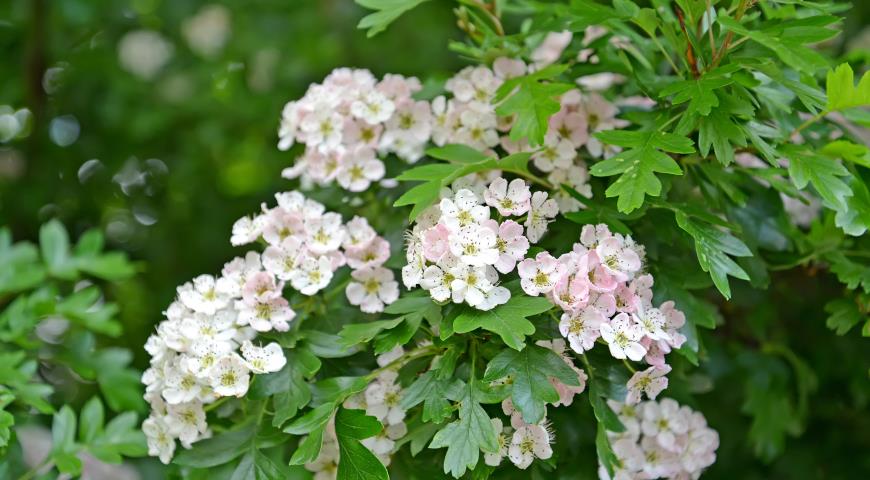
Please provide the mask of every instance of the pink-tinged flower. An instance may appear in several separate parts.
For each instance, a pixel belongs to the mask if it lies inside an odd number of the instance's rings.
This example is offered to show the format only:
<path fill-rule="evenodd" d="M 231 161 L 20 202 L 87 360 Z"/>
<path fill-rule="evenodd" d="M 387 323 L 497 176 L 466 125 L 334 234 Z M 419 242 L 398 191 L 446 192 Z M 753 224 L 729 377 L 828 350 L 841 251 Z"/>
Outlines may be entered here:
<path fill-rule="evenodd" d="M 346 288 L 346 295 L 349 302 L 360 307 L 360 310 L 366 313 L 375 313 L 383 311 L 385 306 L 395 301 L 399 297 L 398 284 L 394 279 L 394 275 L 391 270 L 380 267 L 368 267 L 356 270 L 351 273 L 353 279 Z"/>
<path fill-rule="evenodd" d="M 381 237 L 376 237 L 366 245 L 361 248 L 352 248 L 346 249 L 345 254 L 347 263 L 351 268 L 356 269 L 381 266 L 390 257 L 390 245 L 388 241 Z"/>
<path fill-rule="evenodd" d="M 242 289 L 242 297 L 245 302 L 252 303 L 259 301 L 265 301 L 280 296 L 283 289 L 283 282 L 276 283 L 275 278 L 272 274 L 265 272 L 258 272 L 251 275 L 247 280 Z"/>
<path fill-rule="evenodd" d="M 615 300 L 614 296 L 609 293 L 591 292 L 588 306 L 593 307 L 600 311 L 605 317 L 610 318 L 616 313 Z"/>
<path fill-rule="evenodd" d="M 499 177 L 492 182 L 484 193 L 484 197 L 486 204 L 496 208 L 501 215 L 506 216 L 520 216 L 528 212 L 531 205 L 531 195 L 529 187 L 523 179 L 514 179 L 509 183 L 503 178 Z"/>
<path fill-rule="evenodd" d="M 637 372 L 631 377 L 627 383 L 627 392 L 625 402 L 629 404 L 635 404 L 639 403 L 644 393 L 650 399 L 655 399 L 660 392 L 667 388 L 668 384 L 668 380 L 666 376 L 671 370 L 671 366 L 665 365 L 662 367 L 652 366 L 642 371 Z"/>
<path fill-rule="evenodd" d="M 566 273 L 556 282 L 552 291 L 552 298 L 553 302 L 565 311 L 575 311 L 586 306 L 589 296 L 589 283 L 588 278 L 584 275 L 569 275 Z"/>
<path fill-rule="evenodd" d="M 554 406 L 569 406 L 573 401 L 574 395 L 581 393 L 585 388 L 587 377 L 584 371 L 576 367 L 573 363 L 570 358 L 565 355 L 566 345 L 564 339 L 555 339 L 551 340 L 540 340 L 535 343 L 538 345 L 550 349 L 560 357 L 577 375 L 579 385 L 576 386 L 564 384 L 554 377 L 550 377 L 549 380 L 559 395 L 559 400 L 553 403 Z"/>
<path fill-rule="evenodd" d="M 670 351 L 670 346 L 664 341 L 653 340 L 648 337 L 644 337 L 641 341 L 641 344 L 648 350 L 643 360 L 650 365 L 661 367 L 666 365 L 665 355 Z M 663 349 L 666 348 L 668 352 Z"/>
<path fill-rule="evenodd" d="M 276 208 L 268 211 L 262 218 L 264 223 L 262 230 L 262 235 L 264 240 L 271 245 L 279 245 L 287 238 L 293 236 L 301 236 L 304 232 L 303 220 L 300 214 L 288 212 L 280 208 Z"/>
<path fill-rule="evenodd" d="M 523 227 L 519 224 L 511 220 L 507 220 L 499 224 L 494 220 L 487 220 L 481 225 L 497 234 L 495 246 L 499 253 L 499 257 L 494 266 L 500 273 L 505 274 L 513 271 L 518 261 L 523 259 L 529 248 L 529 241 L 523 234 Z"/>
<path fill-rule="evenodd" d="M 639 271 L 641 267 L 641 261 L 636 251 L 627 247 L 621 239 L 616 237 L 611 237 L 600 242 L 595 250 L 601 261 L 601 264 L 607 272 L 615 277 L 620 281 L 625 281 L 631 278 L 635 272 Z"/>
<path fill-rule="evenodd" d="M 591 290 L 597 292 L 611 293 L 618 287 L 619 283 L 617 279 L 602 265 L 598 255 L 593 249 L 585 253 L 578 262 L 577 275 L 585 274 L 589 281 Z"/>
<path fill-rule="evenodd" d="M 304 295 L 312 295 L 326 287 L 333 277 L 333 272 L 329 258 L 324 256 L 318 257 L 314 257 L 306 256 L 300 260 L 290 279 L 292 287 Z"/>
<path fill-rule="evenodd" d="M 549 32 L 543 41 L 532 53 L 530 58 L 538 69 L 551 64 L 558 60 L 564 50 L 571 42 L 573 38 L 573 33 L 567 30 L 560 32 Z"/>
<path fill-rule="evenodd" d="M 450 252 L 449 245 L 450 230 L 443 224 L 440 223 L 430 228 L 423 233 L 422 240 L 422 249 L 424 257 L 431 262 L 439 262 Z"/>
<path fill-rule="evenodd" d="M 564 266 L 557 261 L 558 260 L 547 252 L 541 252 L 536 255 L 535 259 L 526 259 L 519 263 L 518 268 L 518 272 L 521 278 L 521 288 L 529 295 L 536 296 L 550 292 L 558 280 L 564 273 Z"/>
<path fill-rule="evenodd" d="M 511 296 L 510 292 L 507 288 L 500 286 L 494 286 L 484 293 L 484 298 L 476 307 L 477 309 L 485 311 L 490 310 L 495 307 L 507 303 Z"/>
<path fill-rule="evenodd" d="M 504 80 L 525 75 L 527 68 L 525 64 L 522 60 L 505 57 L 498 57 L 493 63 L 493 70 L 497 78 L 504 79 Z"/>
<path fill-rule="evenodd" d="M 432 125 L 432 117 L 430 105 L 427 101 L 420 101 L 406 100 L 399 103 L 395 113 L 386 123 L 387 132 L 391 135 L 399 136 L 409 141 L 417 143 L 427 141 L 431 133 Z"/>
<path fill-rule="evenodd" d="M 574 149 L 580 148 L 588 139 L 588 125 L 584 116 L 576 112 L 571 112 L 564 108 L 554 115 L 549 120 L 549 131 L 557 135 L 560 139 L 569 141 Z"/>
<path fill-rule="evenodd" d="M 643 335 L 639 326 L 632 321 L 626 313 L 620 313 L 610 321 L 612 322 L 602 324 L 600 328 L 602 338 L 608 343 L 611 355 L 615 358 L 620 359 L 628 358 L 634 361 L 638 361 L 642 359 L 646 353 L 646 350 L 639 342 Z"/>
<path fill-rule="evenodd" d="M 666 345 L 669 353 L 670 348 L 680 348 L 687 339 L 679 330 L 685 325 L 686 321 L 685 316 L 683 312 L 675 308 L 675 303 L 672 301 L 666 301 L 658 308 L 665 316 L 666 321 L 663 327 L 669 338 Z"/>
<path fill-rule="evenodd" d="M 607 322 L 607 318 L 595 307 L 587 307 L 577 312 L 571 313 L 563 313 L 559 323 L 559 329 L 562 336 L 566 338 L 572 350 L 578 353 L 583 353 L 593 348 L 596 340 L 600 337 L 600 327 Z"/>
<path fill-rule="evenodd" d="M 539 191 L 532 195 L 530 211 L 524 224 L 526 228 L 526 233 L 530 242 L 535 243 L 543 236 L 547 229 L 547 226 L 551 219 L 555 217 L 558 213 L 558 205 L 555 200 L 547 198 L 549 194 Z"/>
<path fill-rule="evenodd" d="M 245 302 L 237 302 L 236 307 L 239 311 L 238 322 L 241 325 L 249 325 L 255 330 L 261 332 L 265 332 L 273 330 L 281 331 L 285 331 L 289 330 L 289 323 L 296 316 L 295 312 L 291 309 L 287 300 L 282 297 L 277 297 L 262 301 L 258 301 L 249 304 Z"/>
<path fill-rule="evenodd" d="M 616 300 L 616 307 L 617 311 L 631 314 L 635 312 L 641 303 L 641 300 L 629 286 L 623 283 L 620 283 L 616 290 L 613 292 Z"/>

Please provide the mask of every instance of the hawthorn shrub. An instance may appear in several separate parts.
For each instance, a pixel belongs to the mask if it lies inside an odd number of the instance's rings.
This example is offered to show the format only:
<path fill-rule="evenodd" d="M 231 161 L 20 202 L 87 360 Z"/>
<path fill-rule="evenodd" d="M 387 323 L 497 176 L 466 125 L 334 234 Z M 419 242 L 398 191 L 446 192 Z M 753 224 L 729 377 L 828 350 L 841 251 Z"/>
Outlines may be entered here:
<path fill-rule="evenodd" d="M 774 462 L 789 441 L 811 427 L 810 399 L 831 382 L 847 382 L 854 398 L 817 417 L 850 428 L 867 403 L 866 345 L 856 342 L 840 353 L 820 347 L 836 335 L 869 336 L 870 253 L 864 235 L 870 223 L 870 193 L 867 186 L 870 77 L 829 56 L 825 44 L 838 35 L 844 4 L 797 0 L 512 1 L 459 0 L 454 12 L 464 39 L 448 46 L 471 64 L 443 80 L 375 74 L 361 68 L 338 68 L 283 107 L 276 147 L 288 152 L 288 188 L 225 233 L 240 255 L 181 286 L 145 347 L 151 363 L 141 376 L 150 413 L 142 425 L 148 452 L 182 478 L 544 478 L 697 478 L 714 465 L 718 455 L 746 442 L 764 462 Z M 55 467 L 62 473 L 77 473 L 75 452 L 88 446 L 88 433 L 75 443 L 75 413 L 65 407 L 55 416 Z M 371 37 L 426 0 L 356 0 L 371 12 L 359 24 Z M 855 464 L 773 466 L 769 475 L 835 477 L 870 468 L 860 456 L 867 439 L 856 433 Z M 827 313 L 827 329 L 812 339 L 789 337 L 789 324 L 802 321 L 804 303 Z M 792 345 L 821 345 L 810 359 L 796 354 Z M 747 423 L 748 436 L 733 437 L 733 420 Z M 823 366 L 841 361 L 845 374 Z M 136 456 L 142 444 L 117 454 Z"/>

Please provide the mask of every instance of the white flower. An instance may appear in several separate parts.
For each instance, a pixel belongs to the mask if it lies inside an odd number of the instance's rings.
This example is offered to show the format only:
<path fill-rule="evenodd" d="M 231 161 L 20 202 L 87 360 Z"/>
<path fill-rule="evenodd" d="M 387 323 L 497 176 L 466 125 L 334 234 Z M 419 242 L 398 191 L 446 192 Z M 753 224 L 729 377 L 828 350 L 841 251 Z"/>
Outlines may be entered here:
<path fill-rule="evenodd" d="M 249 341 L 245 341 L 241 346 L 242 355 L 245 361 L 245 365 L 254 373 L 260 374 L 280 371 L 287 362 L 282 349 L 279 344 L 274 342 L 270 343 L 265 347 L 259 347 L 255 346 Z"/>
<path fill-rule="evenodd" d="M 528 186 L 524 180 L 520 179 L 514 179 L 509 183 L 503 178 L 499 177 L 492 182 L 484 193 L 484 197 L 486 204 L 497 209 L 500 214 L 504 216 L 520 216 L 528 212 L 531 205 L 531 194 Z"/>
<path fill-rule="evenodd" d="M 427 267 L 423 273 L 422 279 L 420 282 L 421 287 L 429 291 L 430 296 L 437 302 L 443 302 L 449 299 L 451 295 L 451 285 L 454 279 L 452 274 L 443 270 L 437 266 L 433 265 Z"/>
<path fill-rule="evenodd" d="M 431 117 L 431 111 L 429 103 L 425 101 L 415 101 L 408 100 L 400 103 L 395 113 L 386 123 L 387 132 L 385 136 L 398 136 L 408 141 L 418 143 L 427 141 L 431 133 L 432 126 Z"/>
<path fill-rule="evenodd" d="M 655 399 L 657 395 L 667 387 L 668 381 L 666 374 L 671 371 L 671 366 L 665 365 L 662 367 L 652 366 L 642 371 L 637 372 L 631 377 L 627 383 L 627 394 L 625 400 L 626 404 L 636 404 L 640 402 L 641 396 L 645 393 L 649 399 Z"/>
<path fill-rule="evenodd" d="M 292 287 L 305 295 L 313 295 L 328 285 L 332 278 L 333 273 L 329 259 L 326 256 L 314 257 L 307 256 L 298 262 L 298 267 L 294 272 L 290 278 Z"/>
<path fill-rule="evenodd" d="M 531 200 L 531 207 L 526 220 L 524 224 L 526 228 L 526 233 L 530 242 L 534 243 L 538 241 L 546 231 L 549 220 L 555 217 L 558 213 L 558 205 L 555 200 L 547 198 L 548 194 L 540 191 L 533 194 Z"/>
<path fill-rule="evenodd" d="M 263 268 L 274 275 L 279 279 L 284 280 L 289 280 L 292 276 L 296 269 L 297 261 L 304 252 L 301 240 L 294 236 L 285 238 L 279 245 L 271 245 L 267 246 L 262 255 L 262 260 Z"/>
<path fill-rule="evenodd" d="M 500 286 L 495 286 L 484 293 L 484 299 L 476 307 L 477 309 L 485 311 L 490 310 L 496 306 L 504 304 L 508 302 L 511 296 L 510 292 L 507 288 Z"/>
<path fill-rule="evenodd" d="M 632 314 L 633 319 L 641 328 L 642 334 L 653 340 L 669 340 L 670 336 L 663 329 L 667 320 L 665 314 L 657 308 L 650 307 L 648 308 L 643 308 L 642 302 L 638 302 L 638 310 Z"/>
<path fill-rule="evenodd" d="M 524 425 L 517 429 L 512 438 L 509 450 L 509 457 L 512 463 L 520 469 L 524 469 L 528 468 L 536 457 L 540 459 L 549 459 L 552 455 L 552 450 L 550 446 L 550 434 L 543 425 Z"/>
<path fill-rule="evenodd" d="M 152 415 L 143 422 L 142 429 L 146 436 L 148 448 L 148 454 L 152 456 L 158 456 L 163 464 L 169 464 L 175 451 L 175 442 L 173 436 L 171 435 L 169 427 L 161 417 Z"/>
<path fill-rule="evenodd" d="M 526 259 L 519 263 L 517 268 L 521 279 L 521 286 L 525 293 L 532 296 L 536 296 L 550 292 L 555 284 L 564 272 L 564 266 L 547 252 L 541 252 L 536 255 L 535 259 Z"/>
<path fill-rule="evenodd" d="M 620 359 L 628 358 L 634 361 L 640 361 L 646 353 L 646 349 L 638 342 L 643 335 L 639 326 L 631 321 L 626 313 L 620 313 L 609 322 L 611 323 L 605 323 L 600 326 L 601 337 L 608 343 L 611 355 L 615 358 Z"/>
<path fill-rule="evenodd" d="M 489 207 L 479 204 L 478 198 L 471 190 L 465 189 L 460 189 L 456 194 L 453 200 L 446 198 L 441 200 L 440 206 L 440 210 L 442 214 L 441 222 L 453 231 L 457 231 L 461 228 L 475 223 L 479 223 L 489 218 L 490 214 Z"/>
<path fill-rule="evenodd" d="M 545 137 L 544 144 L 541 150 L 536 152 L 532 155 L 532 159 L 535 166 L 543 172 L 552 172 L 555 168 L 566 169 L 571 167 L 577 154 L 574 145 L 567 139 L 562 139 L 557 134 L 550 132 Z"/>
<path fill-rule="evenodd" d="M 370 90 L 358 100 L 354 101 L 350 106 L 351 114 L 359 118 L 372 125 L 385 122 L 392 116 L 395 110 L 395 106 L 393 102 L 382 93 L 376 90 Z"/>
<path fill-rule="evenodd" d="M 484 461 L 486 465 L 496 467 L 500 465 L 502 460 L 508 453 L 508 436 L 510 429 L 503 426 L 501 419 L 497 418 L 491 418 L 492 427 L 496 434 L 498 449 L 494 452 L 484 452 Z"/>
<path fill-rule="evenodd" d="M 680 447 L 677 443 L 677 438 L 687 432 L 689 428 L 688 416 L 686 411 L 682 411 L 678 403 L 671 399 L 665 398 L 658 402 L 647 402 L 643 404 L 641 409 L 642 415 L 641 430 L 646 436 L 654 437 L 659 446 L 667 450 L 673 452 L 679 451 Z"/>
<path fill-rule="evenodd" d="M 562 314 L 559 325 L 560 332 L 567 340 L 572 350 L 581 354 L 593 348 L 596 340 L 600 337 L 600 328 L 607 320 L 605 316 L 595 307 L 587 307 L 578 312 L 570 313 L 567 312 Z"/>
<path fill-rule="evenodd" d="M 384 164 L 378 159 L 375 156 L 374 150 L 366 146 L 358 146 L 353 150 L 346 152 L 343 156 L 343 160 L 341 166 L 338 170 L 336 177 L 337 182 L 344 188 L 353 192 L 360 192 L 365 190 L 369 187 L 371 183 L 379 180 L 384 177 L 385 169 Z"/>
<path fill-rule="evenodd" d="M 193 401 L 191 402 L 168 406 L 165 422 L 173 436 L 177 437 L 185 448 L 190 448 L 192 443 L 200 439 L 202 435 L 206 433 L 208 428 L 206 420 L 206 414 L 200 401 Z"/>
<path fill-rule="evenodd" d="M 220 396 L 233 396 L 240 397 L 244 396 L 248 389 L 250 379 L 249 370 L 244 361 L 236 354 L 229 354 L 219 359 L 215 364 L 210 373 L 210 384 L 215 393 Z"/>
<path fill-rule="evenodd" d="M 346 225 L 346 234 L 342 246 L 344 249 L 363 248 L 376 238 L 377 234 L 373 228 L 369 224 L 368 220 L 365 217 L 355 216 Z"/>
<path fill-rule="evenodd" d="M 471 224 L 460 229 L 457 233 L 450 235 L 449 240 L 449 248 L 451 253 L 458 258 L 463 263 L 471 266 L 478 267 L 495 264 L 499 258 L 499 251 L 496 247 L 497 234 L 490 229 L 482 227 L 476 224 Z"/>
<path fill-rule="evenodd" d="M 395 382 L 397 375 L 394 371 L 388 370 L 381 373 L 365 390 L 365 397 L 367 406 L 366 413 L 375 417 L 386 424 L 391 425 L 397 424 L 403 421 L 405 417 L 405 410 L 401 408 L 400 404 L 401 400 L 401 387 Z"/>
<path fill-rule="evenodd" d="M 178 288 L 178 294 L 179 298 L 184 305 L 192 310 L 209 315 L 213 315 L 217 310 L 223 308 L 229 304 L 230 300 L 229 296 L 217 289 L 215 277 L 208 275 L 200 275 L 194 279 L 192 284 L 188 283 Z"/>
<path fill-rule="evenodd" d="M 458 303 L 466 302 L 473 307 L 483 304 L 486 298 L 484 294 L 493 287 L 491 283 L 487 278 L 486 272 L 483 267 L 475 267 L 463 264 L 459 264 L 449 270 L 449 272 L 454 278 L 451 282 L 451 289 L 453 302 Z"/>
<path fill-rule="evenodd" d="M 245 216 L 235 222 L 232 228 L 232 235 L 230 241 L 233 246 L 237 246 L 247 244 L 256 241 L 261 234 L 262 225 L 260 225 L 254 220 L 247 216 Z"/>
<path fill-rule="evenodd" d="M 350 304 L 360 306 L 361 311 L 368 313 L 375 313 L 383 311 L 385 304 L 389 304 L 395 301 L 399 296 L 398 284 L 394 279 L 394 275 L 391 270 L 380 267 L 366 267 L 361 269 L 355 270 L 351 273 L 353 279 L 346 288 L 346 295 Z"/>
<path fill-rule="evenodd" d="M 189 402 L 199 398 L 204 395 L 204 391 L 208 388 L 196 376 L 195 374 L 182 368 L 177 361 L 165 365 L 163 369 L 164 387 L 162 395 L 168 404 L 177 404 Z"/>
<path fill-rule="evenodd" d="M 321 255 L 338 250 L 344 239 L 344 228 L 339 214 L 333 212 L 329 212 L 313 218 L 307 218 L 304 223 L 306 234 L 306 246 L 314 255 Z"/>
<path fill-rule="evenodd" d="M 305 143 L 309 146 L 316 147 L 321 151 L 325 151 L 339 146 L 342 139 L 343 118 L 337 112 L 321 111 L 312 112 L 304 118 L 300 124 L 300 129 L 304 137 Z"/>

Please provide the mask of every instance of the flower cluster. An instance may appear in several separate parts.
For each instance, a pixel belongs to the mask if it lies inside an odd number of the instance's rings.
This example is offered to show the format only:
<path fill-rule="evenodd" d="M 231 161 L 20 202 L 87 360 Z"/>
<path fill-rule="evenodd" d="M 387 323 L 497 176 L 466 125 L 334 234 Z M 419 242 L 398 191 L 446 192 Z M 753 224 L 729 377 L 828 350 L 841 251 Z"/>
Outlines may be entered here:
<path fill-rule="evenodd" d="M 165 463 L 170 462 L 178 439 L 186 449 L 196 441 L 210 436 L 204 406 L 224 397 L 243 397 L 249 388 L 250 375 L 279 371 L 287 363 L 283 351 L 276 342 L 263 346 L 252 341 L 258 332 L 286 331 L 295 314 L 282 295 L 283 283 L 263 267 L 260 255 L 250 251 L 245 258 L 237 258 L 226 264 L 220 277 L 202 275 L 177 288 L 177 300 L 166 309 L 165 319 L 146 343 L 145 349 L 151 356 L 150 367 L 144 372 L 142 380 L 146 387 L 145 399 L 151 404 L 152 414 L 142 425 L 148 441 L 149 454 L 157 456 Z"/>
<path fill-rule="evenodd" d="M 509 300 L 511 292 L 498 284 L 499 275 L 512 272 L 528 251 L 530 244 L 538 241 L 546 231 L 548 222 L 559 213 L 556 204 L 545 192 L 532 192 L 524 180 L 516 178 L 510 182 L 497 176 L 481 194 L 454 184 L 456 191 L 444 189 L 440 203 L 431 207 L 419 217 L 408 235 L 407 264 L 402 271 L 404 284 L 409 288 L 419 285 L 428 291 L 436 302 L 464 303 L 481 310 L 488 310 Z M 499 222 L 491 217 L 493 207 L 500 218 L 526 216 L 523 224 L 508 218 Z"/>
<path fill-rule="evenodd" d="M 714 463 L 719 442 L 718 433 L 709 427 L 704 416 L 686 406 L 681 406 L 671 398 L 658 401 L 647 401 L 636 405 L 632 405 L 609 401 L 609 405 L 618 415 L 626 430 L 620 433 L 607 432 L 612 448 L 619 461 L 619 465 L 612 478 L 618 480 L 669 478 L 698 478 L 703 470 Z M 599 477 L 603 480 L 611 479 L 606 469 L 600 465 Z"/>
<path fill-rule="evenodd" d="M 367 415 L 375 417 L 382 423 L 384 429 L 376 435 L 362 440 L 361 443 L 373 453 L 385 466 L 389 466 L 392 456 L 398 448 L 396 442 L 407 434 L 408 430 L 404 422 L 405 410 L 399 405 L 402 398 L 402 387 L 397 383 L 398 369 L 388 368 L 392 362 L 404 354 L 404 349 L 400 346 L 377 357 L 377 363 L 383 369 L 364 391 L 349 398 L 343 404 L 344 408 L 364 410 Z M 323 445 L 317 459 L 312 462 L 305 464 L 305 468 L 315 474 L 314 478 L 320 480 L 335 480 L 338 464 L 340 460 L 338 444 L 332 418 L 324 433 Z"/>
<path fill-rule="evenodd" d="M 286 150 L 297 142 L 305 144 L 305 152 L 293 165 L 281 174 L 286 178 L 301 177 L 303 181 L 324 185 L 335 181 L 346 190 L 357 192 L 366 190 L 370 184 L 384 177 L 385 168 L 378 155 L 393 153 L 411 164 L 422 157 L 424 145 L 429 141 L 432 124 L 429 102 L 414 100 L 411 95 L 422 88 L 417 78 L 389 74 L 379 81 L 368 70 L 341 68 L 335 70 L 325 78 L 322 84 L 313 84 L 301 99 L 287 103 L 283 111 L 279 132 L 279 149 Z"/>
<path fill-rule="evenodd" d="M 502 402 L 502 411 L 510 417 L 510 426 L 503 426 L 502 420 L 498 418 L 491 419 L 493 427 L 496 432 L 499 447 L 496 452 L 484 454 L 485 464 L 498 467 L 505 456 L 517 467 L 521 469 L 527 469 L 536 458 L 545 460 L 551 457 L 552 451 L 550 445 L 553 440 L 553 434 L 549 427 L 549 423 L 546 417 L 536 424 L 530 424 L 525 422 L 521 413 L 514 406 L 510 397 Z M 574 365 L 570 357 L 566 355 L 566 345 L 563 339 L 555 339 L 551 341 L 545 340 L 538 341 L 537 345 L 550 349 L 562 358 L 569 367 L 576 372 L 580 386 L 571 386 L 563 384 L 554 378 L 549 379 L 559 395 L 559 399 L 551 405 L 555 407 L 571 405 L 574 396 L 584 391 L 587 378 L 585 372 Z"/>
<path fill-rule="evenodd" d="M 313 295 L 328 285 L 337 269 L 346 264 L 353 269 L 346 293 L 349 302 L 367 313 L 379 312 L 398 297 L 398 286 L 392 271 L 383 267 L 390 254 L 390 244 L 376 233 L 365 218 L 356 216 L 345 225 L 338 213 L 326 211 L 324 205 L 305 197 L 297 191 L 276 194 L 277 206 L 272 208 L 262 207 L 262 213 L 254 217 L 243 217 L 234 224 L 231 242 L 235 245 L 247 244 L 260 239 L 267 245 L 261 257 L 265 270 L 304 295 Z"/>
<path fill-rule="evenodd" d="M 645 250 L 630 237 L 612 233 L 605 224 L 583 226 L 579 243 L 574 244 L 573 250 L 557 258 L 544 251 L 519 263 L 518 270 L 524 292 L 533 296 L 544 295 L 563 311 L 559 325 L 560 332 L 567 339 L 571 349 L 580 354 L 592 348 L 600 337 L 608 344 L 612 356 L 618 359 L 643 360 L 658 368 L 666 368 L 664 356 L 674 348 L 679 348 L 687 339 L 678 331 L 685 323 L 685 316 L 669 301 L 655 308 L 652 303 L 653 276 L 642 273 Z"/>

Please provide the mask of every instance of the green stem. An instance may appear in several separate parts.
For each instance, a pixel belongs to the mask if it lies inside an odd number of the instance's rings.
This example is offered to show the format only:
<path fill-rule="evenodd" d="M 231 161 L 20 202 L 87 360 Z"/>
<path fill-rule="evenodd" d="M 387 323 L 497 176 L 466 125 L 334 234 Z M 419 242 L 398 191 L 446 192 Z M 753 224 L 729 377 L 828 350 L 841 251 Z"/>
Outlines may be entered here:
<path fill-rule="evenodd" d="M 814 123 L 818 121 L 831 112 L 832 111 L 824 110 L 817 114 L 812 117 L 808 119 L 800 125 L 790 134 L 789 138 L 791 138 L 798 134 L 806 128 Z"/>
<path fill-rule="evenodd" d="M 215 410 L 231 398 L 232 397 L 223 397 L 210 404 L 205 406 L 204 409 L 205 412 L 209 412 Z"/>
<path fill-rule="evenodd" d="M 36 477 L 43 470 L 48 470 L 54 467 L 54 461 L 50 460 L 47 458 L 38 465 L 29 470 L 20 476 L 18 480 L 29 480 Z"/>
<path fill-rule="evenodd" d="M 632 374 L 636 373 L 636 369 L 625 359 L 623 359 L 623 363 Z"/>

